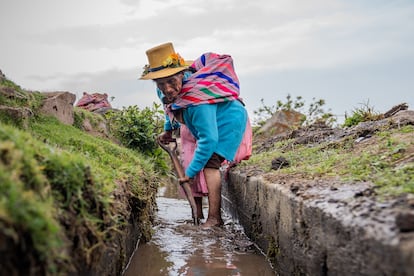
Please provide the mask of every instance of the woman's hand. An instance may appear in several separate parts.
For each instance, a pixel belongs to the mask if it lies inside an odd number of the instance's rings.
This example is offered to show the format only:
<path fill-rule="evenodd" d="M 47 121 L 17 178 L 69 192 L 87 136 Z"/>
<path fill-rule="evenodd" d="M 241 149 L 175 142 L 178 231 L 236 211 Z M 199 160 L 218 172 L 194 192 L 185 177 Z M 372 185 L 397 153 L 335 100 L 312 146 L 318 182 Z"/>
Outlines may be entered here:
<path fill-rule="evenodd" d="M 172 130 L 168 130 L 170 131 L 166 131 L 162 133 L 159 137 L 160 141 L 164 144 L 167 144 L 171 142 L 175 142 L 175 140 L 172 136 Z"/>
<path fill-rule="evenodd" d="M 193 179 L 187 176 L 185 176 L 181 178 L 178 178 L 179 183 L 182 184 L 188 182 L 191 186 L 193 182 Z"/>

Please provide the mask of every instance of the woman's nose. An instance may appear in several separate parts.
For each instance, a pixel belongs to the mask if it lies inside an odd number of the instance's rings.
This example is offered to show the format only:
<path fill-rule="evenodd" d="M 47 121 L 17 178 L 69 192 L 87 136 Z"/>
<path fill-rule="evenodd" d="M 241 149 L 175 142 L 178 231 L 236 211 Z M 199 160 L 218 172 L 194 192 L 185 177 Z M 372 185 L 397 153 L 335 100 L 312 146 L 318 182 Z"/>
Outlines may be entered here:
<path fill-rule="evenodd" d="M 169 93 L 173 93 L 174 91 L 174 87 L 172 85 L 168 84 L 166 84 L 164 89 L 166 90 L 163 92 Z"/>

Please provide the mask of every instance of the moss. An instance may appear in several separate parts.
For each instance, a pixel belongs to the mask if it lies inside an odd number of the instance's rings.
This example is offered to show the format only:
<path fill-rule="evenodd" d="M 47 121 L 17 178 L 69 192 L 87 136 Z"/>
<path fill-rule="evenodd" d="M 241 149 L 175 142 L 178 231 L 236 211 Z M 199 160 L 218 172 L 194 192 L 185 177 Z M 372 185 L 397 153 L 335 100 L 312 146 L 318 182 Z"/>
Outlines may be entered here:
<path fill-rule="evenodd" d="M 27 131 L 19 130 L 12 126 L 0 123 L 0 212 L 1 236 L 6 236 L 15 247 L 15 251 L 28 246 L 34 250 L 32 255 L 28 250 L 21 250 L 47 274 L 62 273 L 69 271 L 76 271 L 81 266 L 88 267 L 99 258 L 106 248 L 110 247 L 117 233 L 124 228 L 128 220 L 128 200 L 133 207 L 137 220 L 141 223 L 144 219 L 149 223 L 142 223 L 142 231 L 148 240 L 151 234 L 151 218 L 158 178 L 152 162 L 147 160 L 135 151 L 120 147 L 107 140 L 90 136 L 75 127 L 64 125 L 52 117 L 39 117 L 32 120 Z M 118 208 L 122 202 L 114 202 L 114 192 L 122 182 L 126 190 L 125 207 Z"/>
<path fill-rule="evenodd" d="M 19 128 L 24 128 L 26 124 L 25 125 L 26 121 L 25 118 L 18 113 L 20 112 L 16 109 L 9 110 L 3 109 L 4 110 L 0 110 L 0 121 L 6 124 L 12 125 Z"/>
<path fill-rule="evenodd" d="M 83 123 L 86 117 L 86 111 L 85 111 L 82 109 L 78 108 L 74 108 L 74 121 L 73 126 L 81 130 L 83 130 Z"/>
<path fill-rule="evenodd" d="M 104 117 L 100 114 L 94 113 L 81 108 L 75 107 L 74 110 L 74 123 L 73 125 L 77 128 L 81 130 L 85 130 L 84 129 L 83 125 L 85 120 L 88 120 L 92 127 L 97 128 L 101 124 L 105 123 L 105 121 Z"/>
<path fill-rule="evenodd" d="M 18 251 L 24 251 L 25 246 L 30 252 L 30 244 L 37 253 L 36 257 L 38 262 L 45 263 L 45 266 L 51 268 L 66 257 L 61 252 L 62 241 L 59 236 L 60 226 L 56 218 L 57 216 L 54 199 L 50 193 L 48 179 L 42 174 L 42 167 L 36 160 L 36 148 L 42 147 L 40 144 L 30 140 L 30 136 L 20 132 L 11 127 L 0 124 L 0 221 L 2 232 L 8 239 L 13 241 Z"/>
<path fill-rule="evenodd" d="M 148 240 L 152 234 L 151 223 L 154 210 L 156 190 L 159 181 L 153 159 L 148 159 L 137 152 L 120 146 L 106 139 L 94 137 L 82 131 L 84 120 L 88 120 L 92 127 L 97 127 L 105 120 L 102 116 L 75 108 L 75 127 L 62 124 L 55 118 L 39 115 L 38 110 L 42 105 L 44 97 L 42 93 L 25 90 L 8 79 L 0 79 L 0 86 L 0 131 L 0 238 L 1 242 L 0 251 L 0 266 L 3 272 L 13 275 L 58 275 L 76 274 L 81 271 L 87 271 L 99 262 L 104 252 L 117 251 L 114 247 L 120 235 L 129 223 L 138 224 L 144 239 Z M 120 256 L 120 260 L 126 260 L 126 256 Z"/>
<path fill-rule="evenodd" d="M 28 91 L 23 89 L 19 86 L 13 82 L 7 79 L 0 79 L 0 105 L 12 107 L 24 107 L 29 109 L 35 113 L 41 107 L 44 96 L 40 92 L 36 91 Z"/>

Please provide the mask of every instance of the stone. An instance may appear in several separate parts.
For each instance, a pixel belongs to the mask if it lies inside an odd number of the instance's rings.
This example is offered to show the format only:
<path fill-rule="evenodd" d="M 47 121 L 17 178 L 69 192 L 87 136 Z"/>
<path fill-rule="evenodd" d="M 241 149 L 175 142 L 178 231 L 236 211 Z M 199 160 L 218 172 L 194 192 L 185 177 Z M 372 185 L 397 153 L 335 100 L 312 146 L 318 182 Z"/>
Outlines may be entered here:
<path fill-rule="evenodd" d="M 19 123 L 25 128 L 28 126 L 28 119 L 34 115 L 32 111 L 28 108 L 24 107 L 16 107 L 4 106 L 0 105 L 0 114 L 3 114 L 10 117 L 13 121 Z"/>
<path fill-rule="evenodd" d="M 268 137 L 283 133 L 299 127 L 300 127 L 303 121 L 304 116 L 302 113 L 291 110 L 281 110 L 276 112 L 275 112 L 271 118 L 267 120 L 265 124 L 258 130 L 258 134 Z"/>
<path fill-rule="evenodd" d="M 73 105 L 76 99 L 76 95 L 69 92 L 49 92 L 45 93 L 41 93 L 46 97 L 40 110 L 40 112 L 46 115 L 50 115 L 55 117 L 64 124 L 73 125 L 74 121 L 74 116 Z"/>
<path fill-rule="evenodd" d="M 396 224 L 400 231 L 403 232 L 409 232 L 414 231 L 414 212 L 413 212 L 403 211 L 405 212 L 400 212 L 396 217 Z"/>
<path fill-rule="evenodd" d="M 271 163 L 271 168 L 274 170 L 278 170 L 282 168 L 287 167 L 291 164 L 289 162 L 286 158 L 282 157 L 278 157 L 274 159 L 273 159 Z"/>

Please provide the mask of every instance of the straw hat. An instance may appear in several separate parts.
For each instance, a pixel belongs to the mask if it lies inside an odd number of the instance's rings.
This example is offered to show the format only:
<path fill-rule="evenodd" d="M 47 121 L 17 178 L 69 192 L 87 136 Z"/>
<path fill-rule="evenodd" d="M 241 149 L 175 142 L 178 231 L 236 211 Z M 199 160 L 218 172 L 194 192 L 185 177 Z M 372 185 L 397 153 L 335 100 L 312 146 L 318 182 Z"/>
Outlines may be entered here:
<path fill-rule="evenodd" d="M 175 51 L 172 43 L 168 42 L 147 50 L 146 53 L 149 63 L 150 64 L 145 65 L 144 70 L 140 79 L 144 80 L 155 79 L 166 77 L 173 75 L 179 72 L 187 69 L 192 62 L 190 61 L 186 61 L 177 53 Z"/>

